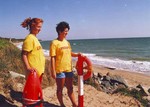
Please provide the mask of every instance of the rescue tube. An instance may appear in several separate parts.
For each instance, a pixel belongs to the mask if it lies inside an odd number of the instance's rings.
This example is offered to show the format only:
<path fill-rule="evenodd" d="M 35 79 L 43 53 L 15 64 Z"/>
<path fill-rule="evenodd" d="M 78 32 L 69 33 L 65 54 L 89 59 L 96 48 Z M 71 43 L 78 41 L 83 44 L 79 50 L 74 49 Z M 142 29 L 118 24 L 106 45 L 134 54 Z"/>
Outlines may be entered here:
<path fill-rule="evenodd" d="M 90 60 L 85 56 L 79 56 L 78 59 L 76 66 L 77 70 L 79 75 L 82 74 L 83 74 L 83 79 L 86 80 L 92 76 L 92 64 Z M 83 72 L 86 70 L 88 72 Z M 82 72 L 83 73 L 81 73 L 81 72 Z"/>
<path fill-rule="evenodd" d="M 27 79 L 26 83 L 24 87 L 22 99 L 23 101 L 23 107 L 33 106 L 34 107 L 43 107 L 42 100 L 43 102 L 42 89 L 40 83 L 39 78 L 36 71 L 30 71 L 30 72 Z"/>

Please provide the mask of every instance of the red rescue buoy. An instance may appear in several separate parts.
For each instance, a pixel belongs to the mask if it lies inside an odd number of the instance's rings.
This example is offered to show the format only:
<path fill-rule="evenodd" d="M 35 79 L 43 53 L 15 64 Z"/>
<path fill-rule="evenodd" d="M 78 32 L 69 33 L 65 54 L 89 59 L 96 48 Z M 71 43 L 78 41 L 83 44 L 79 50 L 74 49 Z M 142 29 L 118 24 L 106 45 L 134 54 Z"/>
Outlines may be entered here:
<path fill-rule="evenodd" d="M 24 87 L 23 94 L 23 107 L 27 107 L 32 105 L 32 107 L 43 107 L 42 100 L 43 102 L 42 89 L 40 83 L 39 78 L 36 72 L 37 71 L 30 71 L 30 72 L 26 81 L 26 83 Z"/>
<path fill-rule="evenodd" d="M 85 56 L 79 56 L 76 66 L 77 70 L 79 75 L 83 75 L 83 79 L 86 80 L 92 76 L 92 64 L 90 60 Z M 87 70 L 86 74 L 85 72 L 84 74 L 84 70 Z M 87 66 L 84 66 L 85 65 Z"/>

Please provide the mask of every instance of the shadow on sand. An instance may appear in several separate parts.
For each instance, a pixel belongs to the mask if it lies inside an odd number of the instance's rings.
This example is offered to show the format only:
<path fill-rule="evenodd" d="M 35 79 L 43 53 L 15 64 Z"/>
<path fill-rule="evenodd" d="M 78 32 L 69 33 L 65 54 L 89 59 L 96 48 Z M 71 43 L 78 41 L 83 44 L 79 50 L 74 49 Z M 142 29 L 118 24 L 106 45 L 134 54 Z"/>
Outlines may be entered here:
<path fill-rule="evenodd" d="M 4 96 L 0 94 L 0 107 L 18 107 L 12 103 L 14 103 L 14 102 Z"/>
<path fill-rule="evenodd" d="M 13 103 L 15 102 L 12 102 L 15 100 L 18 102 L 23 103 L 22 100 L 22 92 L 14 91 L 12 88 L 10 91 L 10 95 L 12 99 L 13 99 L 13 101 L 7 98 L 4 96 L 0 94 L 0 107 L 16 107 L 18 106 Z M 43 107 L 60 107 L 60 106 L 50 103 L 46 101 L 43 101 Z M 26 106 L 29 107 L 35 107 L 33 106 Z"/>

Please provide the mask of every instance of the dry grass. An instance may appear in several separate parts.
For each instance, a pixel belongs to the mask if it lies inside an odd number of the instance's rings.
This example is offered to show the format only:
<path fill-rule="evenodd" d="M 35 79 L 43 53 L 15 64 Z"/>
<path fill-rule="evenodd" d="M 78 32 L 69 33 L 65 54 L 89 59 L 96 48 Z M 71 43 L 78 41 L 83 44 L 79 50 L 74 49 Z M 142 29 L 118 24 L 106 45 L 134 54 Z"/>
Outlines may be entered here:
<path fill-rule="evenodd" d="M 20 50 L 15 46 L 7 40 L 1 39 L 0 40 L 0 94 L 5 94 L 5 97 L 11 99 L 11 97 L 9 93 L 10 90 L 16 90 L 17 88 L 16 83 L 21 83 L 23 85 L 25 82 L 25 78 L 19 77 L 15 78 L 11 78 L 9 71 L 13 71 L 19 73 L 24 74 L 25 70 L 23 63 L 21 59 L 21 50 Z M 48 59 L 46 62 L 45 73 L 43 77 L 42 88 L 45 88 L 49 86 L 54 84 L 56 82 L 51 78 L 50 73 L 50 71 L 48 69 L 49 63 Z"/>
<path fill-rule="evenodd" d="M 0 72 L 4 70 L 10 71 L 14 71 L 19 73 L 23 73 L 25 71 L 23 63 L 21 60 L 21 51 L 12 44 L 10 43 L 6 40 L 0 40 Z"/>

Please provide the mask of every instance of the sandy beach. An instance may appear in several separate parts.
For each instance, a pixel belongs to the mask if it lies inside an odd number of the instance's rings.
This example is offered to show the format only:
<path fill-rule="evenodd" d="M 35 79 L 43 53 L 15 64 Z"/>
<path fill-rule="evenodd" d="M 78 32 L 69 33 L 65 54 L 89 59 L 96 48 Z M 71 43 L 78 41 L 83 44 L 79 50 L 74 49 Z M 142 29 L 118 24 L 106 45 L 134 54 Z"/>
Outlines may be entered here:
<path fill-rule="evenodd" d="M 119 94 L 108 94 L 104 92 L 100 91 L 89 85 L 84 85 L 84 107 L 142 107 L 142 106 L 135 98 L 126 96 Z M 124 78 L 127 83 L 129 87 L 135 87 L 139 84 L 140 84 L 144 87 L 142 88 L 146 89 L 146 90 L 150 88 L 150 76 L 145 74 L 137 73 L 131 71 L 127 71 L 112 69 L 105 67 L 101 66 L 93 65 L 93 72 L 96 73 L 100 73 L 104 75 L 105 75 L 109 72 L 112 75 L 118 75 Z M 48 87 L 44 89 L 43 88 L 44 106 L 45 107 L 59 107 L 59 103 L 57 99 L 56 92 L 56 84 L 53 86 Z M 71 103 L 67 94 L 67 91 L 65 87 L 64 90 L 64 102 L 66 106 L 67 107 L 71 107 Z M 77 103 L 78 101 L 78 86 L 74 86 L 74 90 Z M 14 103 L 14 104 L 20 107 L 21 105 L 21 103 L 17 102 Z M 75 67 L 75 63 L 74 61 L 74 65 Z M 147 97 L 150 97 L 150 93 L 149 96 Z M 46 57 L 47 59 L 49 58 L 47 57 Z M 23 85 L 22 88 L 23 90 Z"/>
<path fill-rule="evenodd" d="M 113 94 L 113 95 L 105 93 L 101 91 L 96 90 L 95 88 L 89 85 L 84 85 L 84 106 L 87 107 L 142 107 L 142 105 L 134 98 L 126 96 L 119 94 Z M 135 87 L 139 84 L 140 84 L 146 89 L 150 88 L 150 76 L 149 76 L 142 74 L 127 71 L 117 70 L 111 70 L 111 69 L 99 66 L 93 65 L 93 71 L 97 73 L 107 74 L 108 72 L 113 75 L 119 75 L 123 77 L 126 80 L 129 87 Z M 43 90 L 44 94 L 44 99 L 50 103 L 55 105 L 59 105 L 58 101 L 57 100 L 56 94 L 55 93 L 56 87 L 55 85 L 51 87 L 49 87 Z M 65 87 L 64 90 L 64 101 L 66 105 L 66 107 L 71 107 L 71 103 L 67 95 L 67 91 Z M 74 86 L 74 90 L 76 99 L 78 102 L 78 86 Z"/>
<path fill-rule="evenodd" d="M 119 94 L 108 94 L 104 92 L 100 91 L 99 91 L 93 87 L 89 85 L 84 85 L 84 107 L 143 107 L 135 98 L 122 95 L 118 93 Z M 136 73 L 129 72 L 125 71 L 115 70 L 111 70 L 107 68 L 103 67 L 95 66 L 93 68 L 95 72 L 101 72 L 99 73 L 105 74 L 109 72 L 114 75 L 121 75 L 127 81 L 130 86 L 134 87 L 140 84 L 146 88 L 148 88 L 150 85 L 150 77 L 148 76 Z M 44 107 L 59 107 L 59 103 L 57 99 L 56 92 L 56 84 L 52 86 L 50 86 L 48 87 L 43 89 Z M 68 97 L 66 88 L 64 88 L 63 93 L 64 91 L 63 97 L 64 95 L 64 102 L 66 106 L 67 107 L 72 107 L 71 102 Z M 78 102 L 78 86 L 74 86 L 75 97 L 77 102 Z M 17 105 L 15 106 L 20 107 L 23 105 L 20 102 L 16 101 L 14 101 L 13 105 Z M 22 91 L 23 89 L 23 85 L 18 84 L 18 91 Z M 17 86 L 17 83 L 16 84 Z"/>

